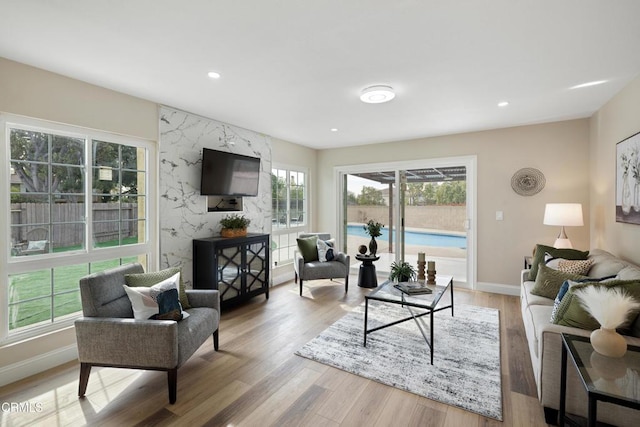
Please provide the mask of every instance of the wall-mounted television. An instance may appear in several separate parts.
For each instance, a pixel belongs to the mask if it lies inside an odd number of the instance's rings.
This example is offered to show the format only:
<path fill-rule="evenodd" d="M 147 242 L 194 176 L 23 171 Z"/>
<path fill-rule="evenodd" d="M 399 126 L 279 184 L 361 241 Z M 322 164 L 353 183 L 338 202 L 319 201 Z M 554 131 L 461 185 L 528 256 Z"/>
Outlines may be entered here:
<path fill-rule="evenodd" d="M 203 148 L 201 181 L 201 195 L 229 196 L 257 196 L 258 190 L 260 167 L 260 159 L 253 157 L 226 152 Z"/>

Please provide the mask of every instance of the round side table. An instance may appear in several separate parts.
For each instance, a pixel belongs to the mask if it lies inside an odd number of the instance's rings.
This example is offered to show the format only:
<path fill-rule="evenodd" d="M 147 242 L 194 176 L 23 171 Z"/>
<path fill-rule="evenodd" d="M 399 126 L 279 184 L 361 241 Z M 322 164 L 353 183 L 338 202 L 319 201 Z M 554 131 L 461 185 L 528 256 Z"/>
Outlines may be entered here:
<path fill-rule="evenodd" d="M 372 262 L 379 260 L 379 256 L 364 255 L 358 254 L 355 257 L 357 260 L 362 262 L 359 271 L 358 286 L 365 288 L 374 288 L 378 286 L 377 279 L 376 270 L 375 266 Z"/>

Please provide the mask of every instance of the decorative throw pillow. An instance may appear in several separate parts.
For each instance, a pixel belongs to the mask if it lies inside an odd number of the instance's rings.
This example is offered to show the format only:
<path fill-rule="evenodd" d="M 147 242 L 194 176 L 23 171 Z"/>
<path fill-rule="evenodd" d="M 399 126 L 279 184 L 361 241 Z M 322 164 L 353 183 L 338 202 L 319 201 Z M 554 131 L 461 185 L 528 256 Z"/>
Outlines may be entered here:
<path fill-rule="evenodd" d="M 125 283 L 131 287 L 150 287 L 160 282 L 169 278 L 177 273 L 182 273 L 180 267 L 173 267 L 161 271 L 135 274 L 129 274 L 125 275 Z M 181 274 L 180 275 L 178 290 L 181 305 L 184 310 L 191 308 L 185 290 Z"/>
<path fill-rule="evenodd" d="M 587 275 L 594 261 L 592 259 L 582 260 L 572 260 L 560 259 L 558 266 L 558 270 L 563 272 L 576 274 L 583 275 Z"/>
<path fill-rule="evenodd" d="M 554 304 L 550 319 L 551 323 L 556 323 L 557 321 L 557 314 L 559 306 L 561 302 L 569 288 L 569 282 L 567 279 L 562 285 L 554 301 Z"/>
<path fill-rule="evenodd" d="M 325 262 L 330 261 L 334 258 L 334 254 L 333 243 L 331 240 L 325 241 L 318 239 L 317 242 L 317 248 L 318 258 L 320 262 Z"/>
<path fill-rule="evenodd" d="M 589 252 L 587 251 L 579 251 L 574 249 L 556 248 L 544 245 L 538 244 L 535 250 L 534 255 L 529 273 L 528 280 L 532 281 L 536 280 L 539 264 L 544 264 L 545 256 L 547 253 L 556 258 L 562 258 L 570 260 L 582 260 L 587 259 Z"/>
<path fill-rule="evenodd" d="M 299 250 L 303 257 L 305 262 L 318 261 L 318 251 L 317 246 L 318 236 L 311 236 L 304 238 L 297 238 L 297 245 Z"/>
<path fill-rule="evenodd" d="M 588 277 L 576 274 L 563 272 L 564 271 L 555 270 L 543 264 L 539 266 L 539 270 L 536 277 L 534 286 L 531 290 L 531 294 L 540 296 L 552 299 L 556 297 L 565 280 L 572 280 L 576 281 L 582 279 L 588 279 Z"/>
<path fill-rule="evenodd" d="M 553 323 L 565 326 L 575 327 L 588 330 L 593 330 L 599 328 L 600 324 L 589 314 L 583 306 L 580 299 L 575 294 L 576 291 L 587 286 L 605 286 L 609 289 L 619 288 L 640 302 L 640 281 L 636 280 L 626 281 L 615 279 L 606 279 L 599 282 L 569 282 L 569 288 L 558 308 L 555 321 Z M 626 329 L 630 327 L 640 312 L 638 310 L 631 312 L 624 324 L 618 329 Z"/>
<path fill-rule="evenodd" d="M 130 287 L 124 284 L 123 287 L 131 302 L 135 319 L 145 319 L 178 320 L 188 317 L 188 313 L 182 311 L 178 298 L 178 292 L 177 288 L 179 281 L 180 273 L 176 273 L 175 275 L 150 287 Z"/>

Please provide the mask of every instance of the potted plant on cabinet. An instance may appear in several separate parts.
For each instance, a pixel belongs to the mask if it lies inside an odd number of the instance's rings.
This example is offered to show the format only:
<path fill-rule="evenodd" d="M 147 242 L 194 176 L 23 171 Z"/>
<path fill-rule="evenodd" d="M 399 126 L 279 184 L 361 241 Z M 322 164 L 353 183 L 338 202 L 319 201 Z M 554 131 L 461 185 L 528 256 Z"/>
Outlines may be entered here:
<path fill-rule="evenodd" d="M 404 261 L 400 262 L 393 262 L 390 267 L 390 274 L 389 278 L 391 281 L 404 282 L 415 280 L 416 276 L 416 272 L 412 265 L 407 262 Z"/>
<path fill-rule="evenodd" d="M 371 238 L 369 243 L 369 247 L 370 255 L 375 256 L 377 251 L 377 243 L 374 237 L 378 237 L 382 235 L 381 228 L 385 226 L 380 223 L 373 220 L 369 220 L 363 227 L 365 231 Z"/>
<path fill-rule="evenodd" d="M 222 228 L 220 233 L 222 237 L 241 237 L 247 235 L 247 227 L 250 223 L 252 221 L 244 216 L 245 215 L 232 214 L 220 220 Z"/>

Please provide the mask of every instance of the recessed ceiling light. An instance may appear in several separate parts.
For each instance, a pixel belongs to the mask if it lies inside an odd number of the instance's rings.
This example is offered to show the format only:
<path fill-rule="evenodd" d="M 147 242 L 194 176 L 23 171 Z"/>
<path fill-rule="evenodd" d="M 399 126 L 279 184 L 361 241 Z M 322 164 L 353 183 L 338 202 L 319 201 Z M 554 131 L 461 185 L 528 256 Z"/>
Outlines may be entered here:
<path fill-rule="evenodd" d="M 383 85 L 375 85 L 365 88 L 362 92 L 360 98 L 362 102 L 369 103 L 382 103 L 390 101 L 396 96 L 391 86 Z"/>
<path fill-rule="evenodd" d="M 597 81 L 594 81 L 581 84 L 570 87 L 570 89 L 576 89 L 588 87 L 603 84 L 607 82 L 607 80 L 601 80 Z"/>
<path fill-rule="evenodd" d="M 208 77 L 212 78 L 213 79 L 217 79 L 221 77 L 221 75 L 217 72 L 213 71 L 209 71 L 211 72 L 208 72 Z"/>
<path fill-rule="evenodd" d="M 331 128 L 331 130 L 330 128 L 331 132 L 336 132 L 339 130 L 336 128 Z"/>
<path fill-rule="evenodd" d="M 502 101 L 497 104 L 499 108 L 500 107 L 505 107 L 509 105 L 509 102 L 507 101 Z"/>

